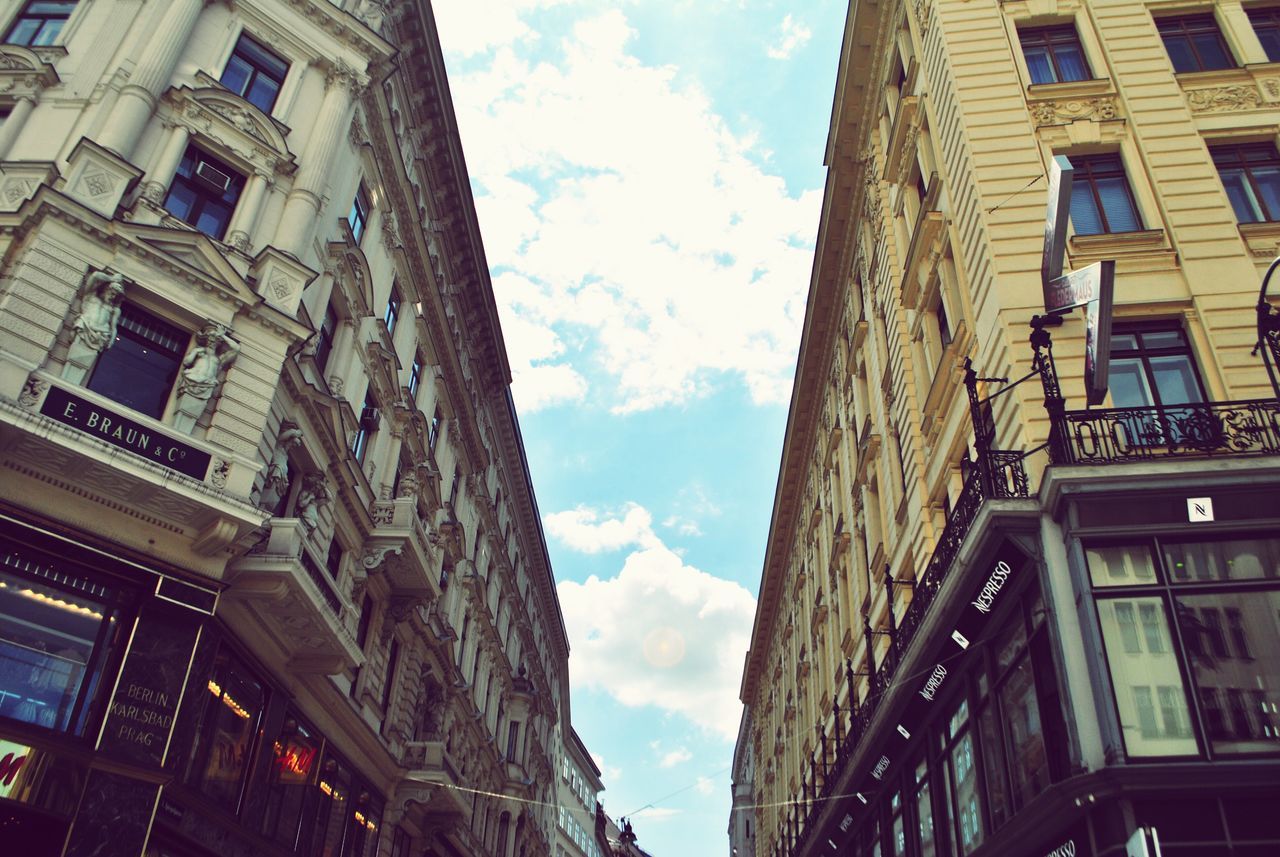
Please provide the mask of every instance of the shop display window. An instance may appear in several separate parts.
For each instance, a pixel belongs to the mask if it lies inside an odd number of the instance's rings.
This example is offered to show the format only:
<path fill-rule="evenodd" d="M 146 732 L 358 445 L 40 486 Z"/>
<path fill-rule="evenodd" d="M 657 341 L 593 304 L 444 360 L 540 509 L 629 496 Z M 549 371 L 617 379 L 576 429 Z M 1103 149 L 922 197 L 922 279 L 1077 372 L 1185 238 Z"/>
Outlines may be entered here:
<path fill-rule="evenodd" d="M 75 576 L 67 570 L 45 566 L 0 546 L 0 717 L 48 729 L 79 734 L 84 730 L 87 713 L 98 686 L 103 662 L 120 618 L 116 593 L 104 586 Z"/>
<path fill-rule="evenodd" d="M 1245 538 L 1202 540 L 1155 539 L 1144 543 L 1088 546 L 1086 551 L 1115 703 L 1129 757 L 1247 756 L 1280 754 L 1280 556 L 1280 538 Z M 1140 575 L 1114 574 L 1113 569 L 1144 569 Z"/>
<path fill-rule="evenodd" d="M 296 716 L 291 713 L 286 717 L 280 734 L 272 746 L 272 756 L 267 778 L 262 832 L 268 838 L 290 849 L 296 848 L 303 818 L 315 796 L 321 743 L 309 728 L 301 724 Z"/>
<path fill-rule="evenodd" d="M 209 698 L 201 717 L 187 780 L 208 798 L 230 812 L 239 811 L 246 778 L 255 748 L 255 740 L 266 697 L 264 686 L 241 661 L 225 647 L 220 652 L 206 687 Z"/>

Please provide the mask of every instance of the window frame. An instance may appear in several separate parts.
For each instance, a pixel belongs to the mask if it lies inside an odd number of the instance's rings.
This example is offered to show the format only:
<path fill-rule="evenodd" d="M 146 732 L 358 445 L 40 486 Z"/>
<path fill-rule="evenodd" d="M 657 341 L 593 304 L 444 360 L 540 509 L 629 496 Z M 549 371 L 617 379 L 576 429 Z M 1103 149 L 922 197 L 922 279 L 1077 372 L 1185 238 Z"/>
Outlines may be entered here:
<path fill-rule="evenodd" d="M 1198 579 L 1175 582 L 1167 569 L 1166 544 L 1206 545 L 1241 540 L 1266 540 L 1268 534 L 1262 531 L 1232 530 L 1189 537 L 1183 532 L 1161 532 L 1122 537 L 1086 537 L 1081 539 L 1085 560 L 1085 576 L 1088 593 L 1094 604 L 1093 619 L 1103 655 L 1100 665 L 1106 674 L 1102 677 L 1111 693 L 1110 705 L 1118 726 L 1126 761 L 1141 763 L 1267 759 L 1280 759 L 1280 740 L 1274 750 L 1249 753 L 1216 753 L 1208 728 L 1209 712 L 1193 667 L 1192 650 L 1184 638 L 1183 625 L 1175 608 L 1178 598 L 1199 595 L 1219 595 L 1280 592 L 1280 577 Z M 1119 697 L 1111 667 L 1111 653 L 1103 638 L 1099 604 L 1104 601 L 1137 598 L 1157 598 L 1168 627 L 1169 640 L 1178 669 L 1192 737 L 1198 750 L 1193 754 L 1169 755 L 1133 755 L 1124 739 L 1124 724 L 1119 707 Z M 1110 585 L 1099 585 L 1093 581 L 1088 561 L 1089 549 L 1107 548 L 1146 549 L 1155 572 L 1154 580 Z M 1223 718 L 1231 718 L 1232 712 L 1228 706 L 1219 709 Z M 1232 628 L 1224 625 L 1224 634 L 1231 634 Z M 1160 700 L 1153 697 L 1153 704 L 1159 708 Z"/>
<path fill-rule="evenodd" d="M 350 228 L 354 241 L 357 245 L 361 244 L 363 236 L 367 230 L 372 212 L 372 203 L 366 186 L 362 178 L 358 184 L 352 201 L 351 208 L 346 218 L 347 223 Z"/>
<path fill-rule="evenodd" d="M 1176 74 L 1183 74 L 1222 70 L 1239 67 L 1239 63 L 1226 39 L 1216 18 L 1211 11 L 1206 13 L 1160 16 L 1155 19 L 1158 32 Z M 1219 47 L 1229 64 L 1222 66 L 1206 66 L 1194 39 L 1195 35 L 1214 35 Z M 1183 39 L 1194 58 L 1197 67 L 1192 69 L 1178 69 L 1172 53 L 1168 50 L 1170 37 Z"/>
<path fill-rule="evenodd" d="M 58 13 L 33 13 L 31 7 L 42 4 L 51 0 L 28 0 L 21 7 L 10 23 L 4 38 L 4 44 L 30 48 L 54 46 L 62 44 L 61 37 L 67 28 L 67 24 L 80 6 L 78 0 L 52 0 L 52 2 L 64 2 L 70 7 L 64 16 Z M 32 38 L 25 41 L 14 41 L 15 32 L 23 22 L 39 21 L 40 23 Z M 47 41 L 40 41 L 39 37 L 51 23 L 60 21 Z"/>
<path fill-rule="evenodd" d="M 267 115 L 271 116 L 277 104 L 292 65 L 287 59 L 269 48 L 260 40 L 242 29 L 225 62 L 219 79 L 219 83 L 253 105 Z M 258 103 L 251 98 L 253 88 L 258 79 L 264 76 L 275 84 L 275 91 L 268 104 L 264 105 Z M 237 59 L 244 63 L 249 69 L 242 88 L 238 91 L 227 85 L 226 80 L 233 63 Z M 242 52 L 241 47 L 247 42 L 250 47 L 279 62 L 284 68 L 277 80 L 271 69 L 265 67 L 265 63 L 252 55 L 252 50 Z"/>
<path fill-rule="evenodd" d="M 394 337 L 403 306 L 403 298 L 397 284 L 393 282 L 388 297 L 387 305 L 384 310 L 383 320 L 388 330 L 388 334 Z"/>
<path fill-rule="evenodd" d="M 1227 185 L 1222 175 L 1224 168 L 1242 171 L 1254 204 L 1254 219 L 1242 220 L 1228 190 L 1227 194 L 1238 223 L 1268 223 L 1280 221 L 1280 203 L 1275 211 L 1271 211 L 1252 171 L 1256 167 L 1269 167 L 1280 171 L 1280 152 L 1273 141 L 1257 143 L 1224 143 L 1210 144 L 1208 148 L 1212 161 L 1226 192 Z M 1246 156 L 1249 152 L 1263 152 L 1268 156 L 1266 160 L 1248 160 Z M 1280 39 L 1280 9 L 1276 9 L 1277 35 Z M 1229 164 L 1225 164 L 1219 159 L 1234 154 L 1234 160 Z"/>
<path fill-rule="evenodd" d="M 314 352 L 314 360 L 322 375 L 328 368 L 328 362 L 331 357 L 341 319 L 335 309 L 331 299 L 325 308 L 320 325 L 317 329 L 317 342 Z"/>
<path fill-rule="evenodd" d="M 1018 28 L 1019 43 L 1032 85 L 1048 85 L 1079 82 L 1093 79 L 1093 71 L 1078 31 L 1073 21 L 1063 24 L 1022 27 Z M 1084 67 L 1084 76 L 1076 78 L 1064 78 L 1055 50 L 1055 45 L 1073 45 L 1078 51 Z M 1031 63 L 1027 58 L 1026 51 L 1030 41 L 1032 47 L 1043 48 L 1054 79 L 1047 81 L 1035 81 Z M 1061 37 L 1069 35 L 1069 39 Z"/>
<path fill-rule="evenodd" d="M 1255 34 L 1261 43 L 1268 62 L 1280 62 L 1280 6 L 1269 5 L 1246 8 L 1245 10 Z M 1269 32 L 1276 47 L 1276 52 L 1274 57 L 1268 47 L 1268 40 L 1263 38 Z"/>
<path fill-rule="evenodd" d="M 420 388 L 422 371 L 424 367 L 424 362 L 420 352 L 415 351 L 411 362 L 408 382 L 408 386 L 410 402 L 415 402 Z"/>
<path fill-rule="evenodd" d="M 1176 321 L 1127 321 L 1119 319 L 1113 325 L 1110 359 L 1136 359 L 1140 362 L 1145 380 L 1154 400 L 1147 406 L 1162 410 L 1184 408 L 1211 401 L 1194 347 L 1183 325 Z M 1201 399 L 1199 403 L 1165 404 L 1161 398 L 1158 384 L 1150 362 L 1152 358 L 1167 357 L 1186 356 L 1193 372 Z M 1184 345 L 1176 347 L 1147 347 L 1144 343 L 1143 334 L 1177 332 L 1181 337 Z M 1120 336 L 1137 335 L 1139 345 L 1138 349 L 1120 349 L 1114 345 Z"/>
<path fill-rule="evenodd" d="M 244 173 L 221 158 L 212 154 L 195 139 L 188 144 L 166 192 L 162 206 L 169 215 L 213 239 L 220 242 L 224 240 L 241 202 L 247 180 Z M 207 182 L 199 177 L 199 167 L 205 164 L 229 176 L 229 182 L 220 199 Z M 209 207 L 215 205 L 223 205 L 227 207 L 226 217 L 216 232 L 208 232 L 199 226 L 199 221 Z M 195 199 L 185 216 L 179 214 L 170 207 L 170 202 L 179 186 L 194 195 Z M 190 158 L 192 162 L 189 175 L 182 173 Z M 234 187 L 234 198 L 227 199 Z"/>
<path fill-rule="evenodd" d="M 170 411 L 182 362 L 191 344 L 192 333 L 162 316 L 132 301 L 122 300 L 119 305 L 121 312 L 115 340 L 101 351 L 83 382 L 83 387 L 135 412 L 162 422 Z M 160 398 L 158 412 L 140 409 L 137 402 L 127 402 L 107 391 L 99 388 L 101 371 L 115 366 L 112 362 L 104 363 L 104 360 L 122 338 L 156 353 L 162 353 L 173 359 L 166 384 L 167 390 Z M 125 322 L 149 329 L 156 335 L 149 338 Z M 163 335 L 171 338 L 179 344 L 175 350 L 158 337 Z M 138 379 L 135 372 L 131 377 Z"/>
<path fill-rule="evenodd" d="M 356 434 L 350 449 L 357 462 L 363 465 L 368 451 L 370 441 L 376 432 L 370 431 L 365 427 L 363 416 L 366 409 L 378 409 L 378 404 L 372 393 L 372 390 L 367 390 L 365 396 L 360 415 L 358 415 Z"/>
<path fill-rule="evenodd" d="M 1068 155 L 1073 168 L 1072 194 L 1074 199 L 1083 189 L 1087 187 L 1103 228 L 1102 232 L 1082 232 L 1075 223 L 1074 218 L 1070 218 L 1075 235 L 1080 236 L 1103 235 L 1116 235 L 1144 231 L 1145 225 L 1123 157 L 1119 151 L 1085 155 Z M 1136 229 L 1119 231 L 1112 229 L 1108 212 L 1098 188 L 1098 181 L 1118 178 L 1122 179 L 1126 198 L 1133 213 Z"/>

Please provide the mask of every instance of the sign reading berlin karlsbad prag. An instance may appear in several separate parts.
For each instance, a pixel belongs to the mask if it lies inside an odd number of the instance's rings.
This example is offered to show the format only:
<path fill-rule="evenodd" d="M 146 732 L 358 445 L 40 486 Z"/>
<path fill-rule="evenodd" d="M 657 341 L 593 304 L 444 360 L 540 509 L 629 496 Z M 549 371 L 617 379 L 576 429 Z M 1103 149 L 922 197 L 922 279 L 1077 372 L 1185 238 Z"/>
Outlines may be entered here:
<path fill-rule="evenodd" d="M 1084 306 L 1086 327 L 1085 360 L 1085 382 L 1088 405 L 1099 405 L 1105 400 L 1109 382 L 1109 361 L 1114 293 L 1115 261 L 1111 260 L 1100 261 L 1077 271 L 1063 273 L 1067 229 L 1070 219 L 1073 169 L 1067 157 L 1059 155 L 1051 161 L 1049 173 L 1049 187 L 1042 269 L 1042 279 L 1046 312 L 1052 315 L 1061 315 Z"/>

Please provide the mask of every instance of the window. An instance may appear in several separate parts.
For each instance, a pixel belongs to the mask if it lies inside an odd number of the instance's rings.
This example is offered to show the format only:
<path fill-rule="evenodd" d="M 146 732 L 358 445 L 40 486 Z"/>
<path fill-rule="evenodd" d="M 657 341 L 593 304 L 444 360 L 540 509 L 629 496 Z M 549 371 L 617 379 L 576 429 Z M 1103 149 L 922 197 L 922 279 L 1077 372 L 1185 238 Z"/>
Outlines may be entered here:
<path fill-rule="evenodd" d="M 439 435 L 441 420 L 440 411 L 438 407 L 434 410 L 430 423 L 428 434 L 428 450 L 434 452 Z"/>
<path fill-rule="evenodd" d="M 384 319 L 389 333 L 393 334 L 396 326 L 401 309 L 402 299 L 398 289 L 393 282 L 384 313 Z"/>
<path fill-rule="evenodd" d="M 343 549 L 339 540 L 335 537 L 331 541 L 326 557 L 325 567 L 331 577 L 335 580 L 338 578 L 340 572 L 343 554 Z"/>
<path fill-rule="evenodd" d="M 351 449 L 357 461 L 363 463 L 364 457 L 367 451 L 369 439 L 375 433 L 378 415 L 377 404 L 371 392 L 366 392 L 365 398 L 356 433 L 352 443 Z"/>
<path fill-rule="evenodd" d="M 225 234 L 245 182 L 244 176 L 222 162 L 191 145 L 183 156 L 163 206 L 170 214 L 215 239 L 221 240 Z"/>
<path fill-rule="evenodd" d="M 1244 223 L 1280 220 L 1280 154 L 1273 143 L 1244 145 L 1215 146 L 1210 149 L 1215 165 L 1239 222 Z"/>
<path fill-rule="evenodd" d="M 284 60 L 247 35 L 241 34 L 221 77 L 221 84 L 241 96 L 267 114 L 271 113 L 289 66 Z"/>
<path fill-rule="evenodd" d="M 1154 407 L 1159 408 L 1203 402 L 1205 397 L 1188 341 L 1180 326 L 1176 324 L 1116 325 L 1113 330 L 1110 373 L 1110 389 L 1115 406 L 1123 408 Z"/>
<path fill-rule="evenodd" d="M 1173 17 L 1164 17 L 1157 19 L 1157 27 L 1174 67 L 1175 72 L 1179 73 L 1215 70 L 1235 67 L 1235 62 L 1212 14 Z"/>
<path fill-rule="evenodd" d="M 399 659 L 399 641 L 393 638 L 390 643 L 388 658 L 382 697 L 382 708 L 385 716 L 389 716 Z M 389 617 L 383 621 L 390 621 Z"/>
<path fill-rule="evenodd" d="M 367 225 L 371 209 L 368 193 L 362 181 L 358 187 L 347 219 L 354 240 L 359 243 Z"/>
<path fill-rule="evenodd" d="M 317 343 L 315 351 L 315 360 L 317 365 L 322 372 L 326 369 L 332 350 L 339 320 L 331 303 L 326 309 L 317 337 Z"/>
<path fill-rule="evenodd" d="M 423 361 L 420 353 L 415 352 L 410 369 L 409 382 L 408 386 L 411 402 L 416 400 L 417 395 L 420 384 L 423 367 Z"/>
<path fill-rule="evenodd" d="M 1078 235 L 1131 232 L 1142 229 L 1137 209 L 1119 153 L 1091 156 L 1074 156 L 1070 159 L 1075 170 L 1071 203 L 1071 220 Z"/>
<path fill-rule="evenodd" d="M 1092 77 L 1074 25 L 1023 29 L 1018 32 L 1026 62 L 1033 84 L 1044 84 L 1086 80 Z"/>
<path fill-rule="evenodd" d="M 116 340 L 101 353 L 86 384 L 87 388 L 158 420 L 163 414 L 189 339 L 188 333 L 126 303 L 122 305 Z"/>
<path fill-rule="evenodd" d="M 308 804 L 313 804 L 318 793 L 314 785 L 313 775 L 318 767 L 317 760 L 321 741 L 308 727 L 302 725 L 296 713 L 289 711 L 286 716 L 279 735 L 275 740 L 267 779 L 262 831 L 265 836 L 291 850 L 295 848 L 304 812 Z"/>
<path fill-rule="evenodd" d="M 1236 756 L 1280 753 L 1280 584 L 1280 538 L 1226 538 L 1205 543 L 1161 538 L 1149 543 L 1106 547 L 1106 555 L 1131 554 L 1133 567 L 1152 567 L 1150 578 L 1114 577 L 1096 567 L 1105 557 L 1094 546 L 1086 549 L 1112 682 L 1127 751 L 1130 756 Z M 1116 620 L 1127 608 L 1138 616 L 1145 652 L 1132 652 Z"/>
<path fill-rule="evenodd" d="M 1246 10 L 1252 25 L 1265 51 L 1268 60 L 1272 62 L 1280 62 L 1280 7 L 1263 7 Z"/>
<path fill-rule="evenodd" d="M 8 544 L 0 546 L 0 717 L 59 731 L 78 733 L 84 728 L 87 713 L 98 688 L 98 678 L 122 614 L 113 605 L 119 595 L 104 585 L 81 578 L 66 568 L 46 566 Z"/>
<path fill-rule="evenodd" d="M 33 47 L 38 46 L 46 46 L 54 44 L 77 4 L 76 2 L 39 2 L 39 0 L 28 0 L 9 30 L 5 40 L 9 44 Z"/>
<path fill-rule="evenodd" d="M 187 781 L 222 808 L 233 813 L 238 811 L 247 772 L 254 748 L 254 740 L 266 698 L 264 687 L 241 661 L 224 648 L 219 653 L 212 674 L 207 683 L 208 699 L 197 726 L 192 756 L 187 771 Z"/>

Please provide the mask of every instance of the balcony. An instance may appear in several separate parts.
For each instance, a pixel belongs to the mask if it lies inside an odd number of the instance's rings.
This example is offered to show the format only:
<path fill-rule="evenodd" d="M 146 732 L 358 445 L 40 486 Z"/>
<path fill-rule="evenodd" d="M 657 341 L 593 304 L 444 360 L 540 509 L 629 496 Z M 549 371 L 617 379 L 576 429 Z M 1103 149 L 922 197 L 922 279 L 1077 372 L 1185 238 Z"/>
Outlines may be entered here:
<path fill-rule="evenodd" d="M 1192 404 L 1172 407 L 1116 408 L 1066 412 L 1057 426 L 1052 447 L 1054 464 L 1079 465 L 1106 464 L 1179 458 L 1208 458 L 1280 454 L 1280 401 L 1273 399 Z"/>
<path fill-rule="evenodd" d="M 372 574 L 385 574 L 394 597 L 410 597 L 426 602 L 434 601 L 441 593 L 436 544 L 440 539 L 421 512 L 421 505 L 416 494 L 408 491 L 408 495 L 393 500 L 375 502 L 371 509 L 374 527 L 365 544 L 364 567 Z"/>
<path fill-rule="evenodd" d="M 413 809 L 424 817 L 462 815 L 470 811 L 470 794 L 456 789 L 462 783 L 459 769 L 447 750 L 443 740 L 408 741 L 402 759 L 402 766 L 409 770 L 397 788 L 397 799 L 412 801 Z"/>
<path fill-rule="evenodd" d="M 227 577 L 231 587 L 223 594 L 223 615 L 243 636 L 268 643 L 264 650 L 278 653 L 283 667 L 293 673 L 336 674 L 362 663 L 363 657 L 342 621 L 346 606 L 334 582 L 311 555 L 306 544 L 307 530 L 298 518 L 273 518 L 269 523 L 269 534 L 264 544 L 230 566 Z"/>

